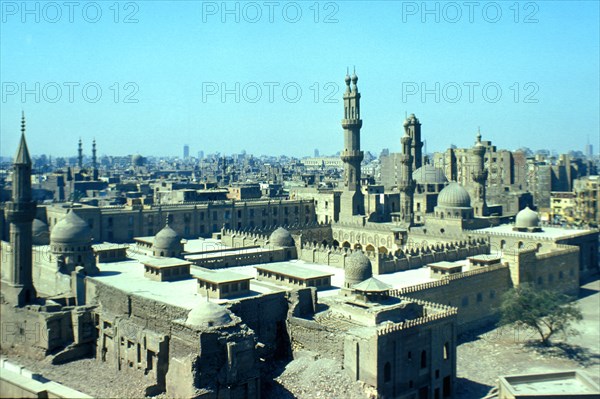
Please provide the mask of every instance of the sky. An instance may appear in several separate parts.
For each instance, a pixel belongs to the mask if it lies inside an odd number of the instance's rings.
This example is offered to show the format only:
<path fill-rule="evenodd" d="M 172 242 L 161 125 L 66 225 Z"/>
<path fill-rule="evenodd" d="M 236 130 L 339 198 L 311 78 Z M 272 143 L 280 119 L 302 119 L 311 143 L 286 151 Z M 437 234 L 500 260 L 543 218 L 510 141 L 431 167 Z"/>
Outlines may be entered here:
<path fill-rule="evenodd" d="M 91 141 L 96 138 L 99 155 L 182 155 L 184 144 L 189 144 L 191 154 L 216 152 L 306 156 L 318 148 L 321 154 L 333 154 L 343 148 L 342 99 L 347 68 L 358 75 L 363 124 L 361 135 L 362 149 L 378 154 L 384 147 L 399 153 L 404 115 L 413 113 L 420 119 L 427 152 L 442 151 L 452 144 L 462 147 L 472 146 L 479 127 L 484 138 L 501 148 L 551 149 L 560 153 L 582 149 L 589 140 L 597 154 L 600 143 L 600 66 L 599 41 L 600 1 L 467 2 L 359 1 L 260 1 L 254 2 L 168 1 L 25 2 L 1 0 L 0 35 L 0 156 L 13 156 L 19 139 L 21 111 L 26 113 L 28 145 L 31 153 L 74 157 L 81 137 L 85 155 L 91 155 Z"/>

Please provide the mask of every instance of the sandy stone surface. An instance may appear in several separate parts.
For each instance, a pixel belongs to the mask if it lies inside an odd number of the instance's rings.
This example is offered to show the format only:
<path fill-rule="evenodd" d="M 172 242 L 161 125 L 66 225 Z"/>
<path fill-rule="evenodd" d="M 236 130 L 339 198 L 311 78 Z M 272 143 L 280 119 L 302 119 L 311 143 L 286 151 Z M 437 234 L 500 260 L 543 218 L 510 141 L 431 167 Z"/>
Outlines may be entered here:
<path fill-rule="evenodd" d="M 531 332 L 508 327 L 498 328 L 479 335 L 473 335 L 470 340 L 459 345 L 457 349 L 457 399 L 478 398 L 486 395 L 495 384 L 498 376 L 529 373 L 541 373 L 555 371 L 580 370 L 597 383 L 600 383 L 600 280 L 596 280 L 581 287 L 579 302 L 584 318 L 576 327 L 580 334 L 566 338 L 558 337 L 554 340 L 556 345 L 549 349 L 542 348 L 528 344 L 532 339 L 537 340 L 537 336 Z"/>

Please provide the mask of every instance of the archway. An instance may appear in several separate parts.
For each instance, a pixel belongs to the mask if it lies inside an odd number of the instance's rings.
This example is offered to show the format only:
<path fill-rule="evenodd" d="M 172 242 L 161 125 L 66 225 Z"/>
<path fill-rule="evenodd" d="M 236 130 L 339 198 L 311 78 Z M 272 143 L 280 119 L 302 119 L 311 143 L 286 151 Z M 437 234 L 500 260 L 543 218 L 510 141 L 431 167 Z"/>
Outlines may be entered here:
<path fill-rule="evenodd" d="M 345 241 L 342 245 L 343 248 L 351 248 L 351 246 L 349 242 L 347 241 Z"/>
<path fill-rule="evenodd" d="M 386 254 L 388 253 L 388 249 L 384 246 L 380 246 L 382 247 L 379 247 L 378 252 L 382 254 Z"/>
<path fill-rule="evenodd" d="M 358 243 L 354 245 L 354 249 L 361 249 L 362 251 L 362 245 L 359 243 Z"/>
<path fill-rule="evenodd" d="M 365 249 L 367 251 L 369 251 L 374 252 L 375 250 L 374 246 L 370 244 L 368 244 Z"/>

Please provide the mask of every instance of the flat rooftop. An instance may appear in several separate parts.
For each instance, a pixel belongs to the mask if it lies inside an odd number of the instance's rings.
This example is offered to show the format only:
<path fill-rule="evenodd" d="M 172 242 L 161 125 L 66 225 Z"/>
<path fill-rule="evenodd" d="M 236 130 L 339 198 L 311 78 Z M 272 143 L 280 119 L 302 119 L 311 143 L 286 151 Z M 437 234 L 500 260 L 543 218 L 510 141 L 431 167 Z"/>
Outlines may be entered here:
<path fill-rule="evenodd" d="M 334 275 L 334 273 L 318 270 L 310 269 L 303 267 L 295 265 L 268 264 L 266 265 L 261 265 L 253 266 L 257 269 L 284 275 L 297 278 L 304 279 L 320 278 Z"/>
<path fill-rule="evenodd" d="M 226 256 L 233 256 L 241 254 L 268 252 L 273 250 L 258 247 L 256 248 L 243 248 L 236 250 L 226 250 L 220 251 L 190 255 L 186 255 L 184 259 L 188 259 L 191 261 L 207 259 L 216 258 Z"/>
<path fill-rule="evenodd" d="M 475 230 L 479 232 L 495 234 L 503 234 L 528 238 L 540 237 L 554 239 L 559 239 L 577 235 L 581 235 L 592 232 L 592 230 L 584 229 L 577 229 L 547 226 L 540 226 L 543 231 L 537 232 L 514 231 L 513 229 L 514 225 L 510 224 L 505 224 L 497 226 Z"/>
<path fill-rule="evenodd" d="M 228 269 L 214 270 L 203 269 L 201 270 L 196 269 L 194 275 L 196 278 L 213 283 L 218 284 L 230 282 L 234 282 L 248 280 L 252 279 L 253 277 L 229 271 Z"/>
<path fill-rule="evenodd" d="M 191 265 L 191 262 L 186 261 L 178 258 L 169 258 L 153 257 L 149 257 L 149 259 L 141 262 L 145 265 L 160 269 L 173 267 Z"/>
<path fill-rule="evenodd" d="M 589 379 L 577 371 L 562 372 L 500 377 L 515 395 L 544 395 L 544 397 L 582 394 L 597 397 L 596 395 L 600 393 L 598 386 Z"/>

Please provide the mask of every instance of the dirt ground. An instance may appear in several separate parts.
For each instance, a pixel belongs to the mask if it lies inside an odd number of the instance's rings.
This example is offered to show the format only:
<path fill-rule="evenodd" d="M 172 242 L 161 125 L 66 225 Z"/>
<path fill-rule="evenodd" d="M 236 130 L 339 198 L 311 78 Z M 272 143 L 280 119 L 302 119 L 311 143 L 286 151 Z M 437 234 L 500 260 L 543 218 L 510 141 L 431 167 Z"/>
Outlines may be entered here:
<path fill-rule="evenodd" d="M 597 383 L 600 383 L 600 280 L 597 279 L 582 286 L 578 302 L 584 318 L 575 327 L 579 335 L 554 339 L 555 345 L 549 349 L 529 344 L 538 337 L 529 331 L 506 327 L 497 328 L 471 337 L 464 338 L 457 349 L 457 399 L 479 398 L 488 393 L 499 376 L 529 373 L 541 373 L 553 371 L 580 370 Z"/>

